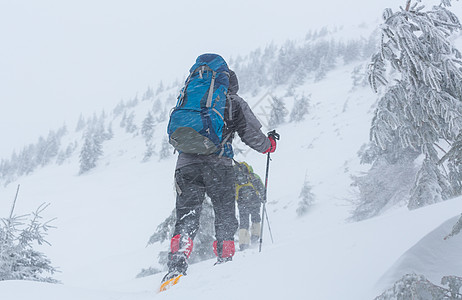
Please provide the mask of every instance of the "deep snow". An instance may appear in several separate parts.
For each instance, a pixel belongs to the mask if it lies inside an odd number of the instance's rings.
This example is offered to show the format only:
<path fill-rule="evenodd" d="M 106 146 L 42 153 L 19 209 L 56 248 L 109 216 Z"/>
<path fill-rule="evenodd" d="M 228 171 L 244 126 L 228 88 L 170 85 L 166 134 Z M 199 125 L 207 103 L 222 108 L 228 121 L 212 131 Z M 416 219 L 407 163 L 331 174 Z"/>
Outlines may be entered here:
<path fill-rule="evenodd" d="M 104 144 L 104 157 L 98 162 L 98 167 L 83 175 L 78 175 L 78 152 L 62 166 L 50 165 L 0 190 L 0 216 L 7 217 L 18 183 L 22 184 L 15 212 L 21 214 L 31 211 L 44 202 L 52 204 L 45 212 L 45 218 L 58 217 L 53 223 L 57 228 L 50 232 L 48 238 L 52 246 L 39 247 L 62 272 L 54 275 L 62 284 L 10 281 L 0 282 L 1 299 L 119 300 L 130 299 L 224 299 L 260 297 L 264 299 L 373 299 L 406 273 L 418 272 L 437 284 L 443 275 L 462 275 L 462 234 L 443 241 L 462 211 L 462 202 L 460 198 L 412 211 L 398 206 L 381 216 L 360 222 L 348 221 L 355 193 L 349 177 L 367 169 L 359 164 L 357 153 L 363 143 L 367 142 L 375 95 L 366 87 L 351 88 L 351 73 L 356 64 L 350 64 L 330 72 L 324 80 L 314 83 L 310 81 L 297 89 L 297 94 L 311 95 L 311 107 L 305 121 L 296 124 L 290 123 L 276 129 L 282 135 L 277 150 L 271 157 L 267 210 L 274 239 L 272 244 L 266 226 L 262 253 L 254 249 L 236 253 L 233 262 L 213 267 L 214 259 L 189 266 L 188 274 L 179 285 L 162 294 L 156 293 L 164 272 L 136 280 L 135 276 L 143 269 L 156 264 L 158 252 L 167 249 L 168 243 L 146 247 L 148 238 L 174 207 L 173 171 L 176 156 L 159 162 L 157 156 L 148 162 L 141 163 L 145 147 L 141 138 L 128 135 L 115 125 L 114 138 Z M 305 175 L 313 187 L 316 200 L 305 217 L 297 217 L 296 210 Z M 249 162 L 263 178 L 266 160 L 265 156 L 251 151 L 235 158 Z M 138 118 L 143 118 L 151 104 L 141 103 L 136 109 Z M 156 141 L 165 135 L 165 123 L 156 126 Z M 243 95 L 252 106 L 264 95 L 263 90 L 258 96 Z M 271 91 L 276 95 L 285 95 L 285 89 Z M 80 134 L 66 138 L 72 141 Z"/>

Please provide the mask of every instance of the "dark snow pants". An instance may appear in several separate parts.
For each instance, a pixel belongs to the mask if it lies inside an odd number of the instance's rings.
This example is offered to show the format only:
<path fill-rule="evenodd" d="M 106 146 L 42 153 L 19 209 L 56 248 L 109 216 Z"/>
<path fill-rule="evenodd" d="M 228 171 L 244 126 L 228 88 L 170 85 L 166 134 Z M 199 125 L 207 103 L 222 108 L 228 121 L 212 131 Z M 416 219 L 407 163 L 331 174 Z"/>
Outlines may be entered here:
<path fill-rule="evenodd" d="M 239 191 L 239 196 L 237 201 L 238 205 L 239 215 L 239 229 L 245 229 L 249 230 L 250 225 L 248 220 L 251 219 L 252 223 L 257 223 L 261 222 L 260 210 L 261 206 L 261 202 L 260 198 L 256 193 L 253 187 L 247 186 L 243 186 Z"/>
<path fill-rule="evenodd" d="M 238 226 L 238 222 L 235 215 L 235 196 L 234 173 L 232 166 L 226 166 L 218 164 L 199 163 L 185 166 L 175 171 L 175 181 L 177 193 L 176 204 L 176 220 L 174 236 L 179 234 L 194 239 L 199 227 L 199 220 L 203 201 L 206 193 L 211 199 L 215 215 L 215 227 L 216 239 L 219 245 L 223 245 L 223 241 L 233 241 Z"/>

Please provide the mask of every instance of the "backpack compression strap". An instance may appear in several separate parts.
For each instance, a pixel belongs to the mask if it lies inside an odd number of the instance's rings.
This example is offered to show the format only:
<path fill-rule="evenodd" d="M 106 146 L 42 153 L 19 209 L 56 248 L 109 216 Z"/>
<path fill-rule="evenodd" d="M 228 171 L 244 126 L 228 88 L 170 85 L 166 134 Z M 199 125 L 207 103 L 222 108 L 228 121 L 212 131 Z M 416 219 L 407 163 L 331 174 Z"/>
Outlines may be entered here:
<path fill-rule="evenodd" d="M 212 77 L 207 100 L 206 107 L 211 107 L 212 101 L 213 99 L 214 87 L 216 75 L 216 72 L 214 71 L 212 71 Z M 223 118 L 221 115 L 220 116 Z"/>
<path fill-rule="evenodd" d="M 186 80 L 185 83 L 184 87 L 181 89 L 179 99 L 178 97 L 177 107 L 181 105 L 183 100 L 192 76 L 197 72 L 199 72 L 200 79 L 204 76 L 202 75 L 204 71 L 212 71 L 212 78 L 211 83 L 209 89 L 206 105 L 206 107 L 211 107 L 211 105 L 213 98 L 214 89 L 216 74 L 216 72 L 212 70 L 209 66 L 205 65 L 202 65 L 191 71 Z"/>

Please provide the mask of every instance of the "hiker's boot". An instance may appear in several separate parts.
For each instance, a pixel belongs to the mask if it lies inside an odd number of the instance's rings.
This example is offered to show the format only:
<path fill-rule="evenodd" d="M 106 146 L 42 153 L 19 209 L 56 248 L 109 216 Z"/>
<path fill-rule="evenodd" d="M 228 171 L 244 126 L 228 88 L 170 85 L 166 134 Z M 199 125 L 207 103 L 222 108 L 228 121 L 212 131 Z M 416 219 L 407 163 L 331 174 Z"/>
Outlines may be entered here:
<path fill-rule="evenodd" d="M 252 223 L 250 230 L 250 241 L 253 246 L 257 245 L 260 239 L 261 227 L 261 226 L 260 222 L 256 223 Z"/>
<path fill-rule="evenodd" d="M 188 237 L 182 237 L 181 235 L 177 235 L 172 238 L 171 243 L 170 251 L 168 255 L 168 260 L 167 264 L 168 268 L 168 273 L 164 277 L 162 281 L 163 282 L 167 281 L 172 278 L 176 277 L 180 275 L 185 275 L 188 267 L 188 259 L 192 251 L 193 243 L 192 239 Z"/>
<path fill-rule="evenodd" d="M 251 239 L 249 231 L 246 229 L 239 229 L 239 247 L 241 251 L 242 251 L 249 248 Z"/>
<path fill-rule="evenodd" d="M 226 241 L 224 241 L 220 242 L 214 241 L 213 245 L 213 249 L 215 254 L 217 257 L 217 262 L 214 264 L 221 264 L 230 261 L 232 261 L 232 257 L 234 256 L 235 252 L 235 246 L 234 241 L 230 240 Z"/>

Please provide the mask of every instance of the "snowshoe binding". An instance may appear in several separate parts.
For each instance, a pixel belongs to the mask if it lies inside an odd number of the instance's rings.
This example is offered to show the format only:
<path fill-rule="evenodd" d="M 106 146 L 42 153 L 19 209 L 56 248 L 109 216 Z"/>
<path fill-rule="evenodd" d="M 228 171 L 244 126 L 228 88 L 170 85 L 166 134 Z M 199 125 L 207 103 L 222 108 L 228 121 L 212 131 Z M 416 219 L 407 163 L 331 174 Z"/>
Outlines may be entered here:
<path fill-rule="evenodd" d="M 168 272 L 164 277 L 161 282 L 161 285 L 159 291 L 160 292 L 164 291 L 177 284 L 182 276 L 184 275 L 186 275 L 178 272 Z"/>
<path fill-rule="evenodd" d="M 218 257 L 216 263 L 213 265 L 217 265 L 222 264 L 227 262 L 232 261 L 232 257 L 228 257 L 224 258 Z"/>

